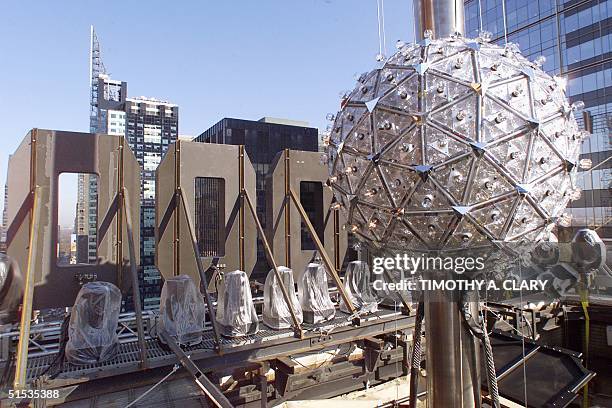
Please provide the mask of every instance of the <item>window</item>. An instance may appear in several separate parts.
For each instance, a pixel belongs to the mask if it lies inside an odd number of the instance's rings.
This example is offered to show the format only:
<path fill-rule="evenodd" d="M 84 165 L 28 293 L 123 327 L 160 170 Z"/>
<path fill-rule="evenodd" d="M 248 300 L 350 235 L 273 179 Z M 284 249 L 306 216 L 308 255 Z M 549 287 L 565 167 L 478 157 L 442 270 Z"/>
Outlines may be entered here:
<path fill-rule="evenodd" d="M 157 167 L 161 161 L 161 154 L 159 153 L 149 152 L 145 152 L 144 157 L 144 170 L 147 171 L 155 171 Z M 143 148 L 139 144 L 138 149 Z"/>
<path fill-rule="evenodd" d="M 220 257 L 225 255 L 225 189 L 224 180 L 220 178 L 200 177 L 195 178 L 195 227 L 200 256 L 205 257 Z"/>
<path fill-rule="evenodd" d="M 323 187 L 321 182 L 302 181 L 300 184 L 300 201 L 314 228 L 318 237 L 323 245 L 324 243 L 324 224 L 323 201 Z M 315 250 L 316 246 L 305 224 L 302 221 L 301 226 L 301 250 Z"/>
<path fill-rule="evenodd" d="M 144 125 L 144 141 L 147 143 L 161 143 L 161 126 L 151 125 L 146 124 L 148 125 Z"/>
<path fill-rule="evenodd" d="M 58 178 L 58 199 L 57 252 L 57 264 L 61 266 L 81 264 L 89 264 L 96 263 L 97 259 L 98 189 L 98 176 L 94 174 L 72 173 L 61 173 Z"/>

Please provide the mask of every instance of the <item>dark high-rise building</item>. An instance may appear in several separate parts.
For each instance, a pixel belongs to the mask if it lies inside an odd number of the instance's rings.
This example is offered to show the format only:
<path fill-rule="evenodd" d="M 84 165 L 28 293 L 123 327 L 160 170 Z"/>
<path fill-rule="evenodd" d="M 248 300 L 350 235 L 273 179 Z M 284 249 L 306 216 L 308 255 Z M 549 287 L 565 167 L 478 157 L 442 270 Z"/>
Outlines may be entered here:
<path fill-rule="evenodd" d="M 140 229 L 141 233 L 140 248 L 141 267 L 139 271 L 144 309 L 157 306 L 161 289 L 161 277 L 155 265 L 155 171 L 167 149 L 169 145 L 175 142 L 178 136 L 178 106 L 167 102 L 140 97 L 142 98 L 127 98 L 124 106 L 125 120 L 124 124 L 126 138 L 141 167 L 141 185 L 140 202 L 141 206 Z"/>
<path fill-rule="evenodd" d="M 476 37 L 480 28 L 492 33 L 493 42 L 504 44 L 506 40 L 517 44 L 524 56 L 532 60 L 541 55 L 547 58 L 542 67 L 548 72 L 567 79 L 567 93 L 571 102 L 580 101 L 585 102 L 585 113 L 577 113 L 577 119 L 581 125 L 586 120 L 588 130 L 592 131 L 592 136 L 583 143 L 581 158 L 586 166 L 589 159 L 592 163 L 592 170 L 582 169 L 578 177 L 578 185 L 582 190 L 581 198 L 571 203 L 567 211 L 572 215 L 572 228 L 595 227 L 602 237 L 612 238 L 612 196 L 611 192 L 612 172 L 612 160 L 608 160 L 612 155 L 612 0 L 540 0 L 536 1 L 522 0 L 466 0 L 465 5 L 465 29 L 467 37 Z"/>
<path fill-rule="evenodd" d="M 307 122 L 301 122 L 265 117 L 257 121 L 229 118 L 224 118 L 194 139 L 199 142 L 238 145 L 243 145 L 255 169 L 256 175 L 257 212 L 264 229 L 266 224 L 265 193 L 265 180 L 272 162 L 276 155 L 285 149 L 290 149 L 308 151 L 318 151 L 318 130 L 308 126 Z M 267 272 L 267 264 L 264 251 L 261 243 L 258 239 L 258 260 L 254 271 L 259 274 Z"/>

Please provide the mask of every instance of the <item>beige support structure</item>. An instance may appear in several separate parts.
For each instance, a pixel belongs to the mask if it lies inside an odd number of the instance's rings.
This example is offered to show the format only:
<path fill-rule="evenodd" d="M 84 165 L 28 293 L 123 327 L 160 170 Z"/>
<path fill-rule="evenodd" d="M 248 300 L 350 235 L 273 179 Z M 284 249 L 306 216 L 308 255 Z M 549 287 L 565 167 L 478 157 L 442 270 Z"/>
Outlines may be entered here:
<path fill-rule="evenodd" d="M 197 285 L 201 282 L 198 266 L 194 255 L 192 235 L 213 244 L 206 253 L 201 253 L 200 258 L 204 271 L 215 264 L 220 269 L 230 271 L 241 269 L 249 275 L 255 266 L 257 256 L 256 249 L 257 233 L 255 223 L 250 217 L 241 216 L 241 180 L 244 182 L 244 188 L 251 196 L 255 197 L 255 171 L 246 154 L 241 158 L 241 146 L 210 144 L 186 141 L 179 141 L 170 148 L 157 169 L 156 180 L 156 235 L 157 241 L 156 264 L 164 278 L 184 274 L 189 275 Z M 199 211 L 221 211 L 218 225 L 199 225 L 203 221 L 212 219 Z M 196 184 L 199 178 L 212 179 L 206 188 L 201 188 L 202 199 L 197 202 L 201 205 L 196 207 Z M 209 280 L 208 291 L 214 290 L 214 281 L 211 276 L 207 276 Z M 216 209 L 208 204 L 220 203 L 221 208 Z M 184 213 L 186 207 L 192 213 L 187 217 Z M 203 242 L 198 242 L 201 252 Z M 193 225 L 188 226 L 188 217 Z M 218 245 L 214 244 L 215 240 L 219 240 Z M 184 206 L 181 200 L 185 200 Z"/>
<path fill-rule="evenodd" d="M 8 209 L 7 254 L 15 260 L 23 271 L 30 261 L 30 278 L 33 286 L 32 309 L 57 308 L 72 306 L 82 283 L 92 280 L 111 282 L 119 287 L 124 295 L 131 285 L 129 248 L 126 227 L 117 221 L 121 189 L 129 190 L 136 197 L 140 191 L 140 174 L 138 162 L 128 147 L 121 148 L 123 137 L 105 135 L 37 129 L 32 129 L 9 160 L 8 179 Z M 94 174 L 98 175 L 97 210 L 97 234 L 98 240 L 96 264 L 59 265 L 57 257 L 58 233 L 58 176 L 65 172 Z M 132 219 L 138 220 L 140 216 L 140 206 L 137 200 L 129 209 Z M 140 222 L 133 225 L 134 245 L 139 248 Z M 40 204 L 34 211 L 33 202 L 35 186 Z M 30 239 L 37 249 L 29 261 Z M 40 225 L 30 232 L 32 222 L 35 217 Z M 139 264 L 139 254 L 136 250 L 135 263 Z"/>
<path fill-rule="evenodd" d="M 123 137 L 38 129 L 32 129 L 9 160 L 8 181 L 8 211 L 7 252 L 26 273 L 21 315 L 19 343 L 17 349 L 14 387 L 18 389 L 27 387 L 27 366 L 30 326 L 33 310 L 72 306 L 83 282 L 95 280 L 110 282 L 118 286 L 124 294 L 135 282 L 131 280 L 139 262 L 138 255 L 133 248 L 139 246 L 139 222 L 131 232 L 123 222 L 124 214 L 129 219 L 139 219 L 140 207 L 138 202 L 128 208 L 122 207 L 122 194 L 131 191 L 138 195 L 140 191 L 140 178 L 139 165 L 130 150 L 124 147 Z M 92 264 L 59 265 L 58 260 L 59 177 L 60 173 L 96 174 L 98 178 L 97 197 L 97 262 Z M 144 341 L 141 319 L 139 319 L 139 335 L 142 345 Z M 130 240 L 132 245 L 132 251 L 127 247 Z M 146 365 L 146 355 L 142 361 Z"/>
<path fill-rule="evenodd" d="M 333 197 L 333 193 L 325 184 L 329 176 L 327 168 L 319 162 L 321 153 L 291 150 L 286 150 L 279 153 L 271 166 L 266 185 L 266 205 L 267 217 L 266 234 L 272 246 L 275 257 L 279 260 L 284 260 L 286 266 L 292 268 L 296 277 L 303 272 L 317 251 L 317 247 L 305 225 L 298 209 L 292 202 L 290 191 L 294 191 L 299 200 L 302 187 L 306 188 L 307 183 L 318 191 L 309 193 L 314 200 L 313 207 L 314 216 L 311 222 L 315 225 L 320 223 L 317 229 L 322 229 L 322 245 L 327 253 L 336 272 L 340 272 L 347 250 L 348 240 L 346 231 L 341 228 L 346 222 L 342 213 L 331 208 Z M 307 236 L 311 249 L 304 249 L 303 236 Z"/>

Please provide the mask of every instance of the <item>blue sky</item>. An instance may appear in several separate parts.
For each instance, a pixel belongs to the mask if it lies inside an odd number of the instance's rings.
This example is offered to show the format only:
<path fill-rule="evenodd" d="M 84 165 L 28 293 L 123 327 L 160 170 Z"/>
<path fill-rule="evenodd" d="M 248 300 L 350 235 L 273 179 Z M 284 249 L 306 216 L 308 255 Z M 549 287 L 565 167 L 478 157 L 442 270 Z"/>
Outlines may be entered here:
<path fill-rule="evenodd" d="M 306 121 L 323 130 L 327 124 L 325 114 L 337 111 L 340 91 L 354 87 L 354 75 L 374 68 L 379 47 L 376 0 L 224 1 L 38 1 L 4 2 L 0 16 L 0 184 L 4 185 L 8 157 L 32 127 L 80 131 L 88 131 L 88 81 L 89 25 L 94 25 L 101 43 L 103 60 L 112 78 L 128 81 L 128 95 L 154 97 L 180 104 L 179 134 L 196 135 L 225 116 L 257 120 L 265 115 Z M 387 55 L 395 52 L 395 40 L 413 41 L 412 0 L 384 0 L 384 11 Z"/>

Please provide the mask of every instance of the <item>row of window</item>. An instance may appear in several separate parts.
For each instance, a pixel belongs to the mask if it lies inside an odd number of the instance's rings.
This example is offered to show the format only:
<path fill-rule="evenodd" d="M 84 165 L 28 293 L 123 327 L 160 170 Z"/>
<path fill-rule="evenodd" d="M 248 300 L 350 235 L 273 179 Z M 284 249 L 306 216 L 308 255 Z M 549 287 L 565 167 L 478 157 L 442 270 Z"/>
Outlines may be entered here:
<path fill-rule="evenodd" d="M 598 37 L 582 42 L 577 45 L 567 48 L 566 53 L 566 64 L 569 65 L 595 57 L 607 53 L 612 52 L 612 33 L 604 36 Z M 587 36 L 592 37 L 592 33 Z"/>
<path fill-rule="evenodd" d="M 598 2 L 596 1 L 590 2 L 591 6 L 576 12 L 571 11 L 565 12 L 563 18 L 561 21 L 561 26 L 562 34 L 570 33 L 579 29 L 604 20 L 609 17 L 612 17 L 612 0 Z"/>

